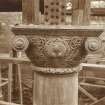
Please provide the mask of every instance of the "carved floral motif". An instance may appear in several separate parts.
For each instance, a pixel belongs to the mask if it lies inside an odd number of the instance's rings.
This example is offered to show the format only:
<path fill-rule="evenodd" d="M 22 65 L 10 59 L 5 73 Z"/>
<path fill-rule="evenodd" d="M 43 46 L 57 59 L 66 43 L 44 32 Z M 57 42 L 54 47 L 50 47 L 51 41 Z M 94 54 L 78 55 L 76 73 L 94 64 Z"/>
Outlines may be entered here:
<path fill-rule="evenodd" d="M 13 38 L 11 44 L 13 49 L 17 51 L 24 51 L 28 48 L 29 42 L 25 36 L 16 36 L 14 37 Z"/>
<path fill-rule="evenodd" d="M 102 42 L 100 38 L 96 37 L 91 37 L 87 38 L 87 39 L 85 43 L 85 47 L 89 54 L 90 53 L 98 53 L 102 47 Z"/>
<path fill-rule="evenodd" d="M 103 28 L 92 27 L 82 26 L 76 26 L 74 27 L 66 25 L 58 26 L 54 25 L 35 25 L 31 26 L 23 25 L 22 25 L 12 28 L 12 30 L 15 34 L 19 36 L 24 35 L 26 36 L 29 42 L 29 45 L 26 51 L 26 53 L 30 60 L 31 60 L 35 67 L 38 67 L 38 71 L 42 72 L 51 73 L 68 73 L 76 71 L 73 69 L 77 67 L 81 62 L 81 60 L 85 57 L 87 53 L 85 49 L 85 42 L 88 36 L 89 37 L 94 37 L 98 36 L 103 33 Z M 89 44 L 89 50 L 91 49 L 95 51 L 98 50 L 99 47 L 97 43 L 97 40 L 92 40 L 92 45 L 91 42 L 87 43 L 87 47 Z M 20 44 L 19 45 L 20 47 Z M 62 71 L 59 71 L 60 70 Z"/>
<path fill-rule="evenodd" d="M 55 36 L 28 36 L 28 37 L 30 44 L 30 45 L 26 52 L 27 56 L 31 59 L 34 64 L 39 67 L 47 67 L 58 68 L 62 67 L 64 68 L 69 67 L 73 67 L 78 65 L 82 59 L 84 55 L 85 56 L 86 55 L 85 50 L 83 45 L 85 37 L 84 39 L 84 37 L 74 36 L 59 36 L 61 37 Z"/>

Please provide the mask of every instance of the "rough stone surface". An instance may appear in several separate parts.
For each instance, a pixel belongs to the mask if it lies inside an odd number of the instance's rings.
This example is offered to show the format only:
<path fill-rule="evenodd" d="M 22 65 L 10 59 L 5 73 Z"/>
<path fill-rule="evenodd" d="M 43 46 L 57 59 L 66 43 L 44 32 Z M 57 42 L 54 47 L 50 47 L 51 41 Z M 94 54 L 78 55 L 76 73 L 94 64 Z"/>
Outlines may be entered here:
<path fill-rule="evenodd" d="M 0 15 L 0 53 L 8 53 L 10 49 L 10 43 L 11 39 L 14 35 L 10 30 L 10 26 L 12 25 L 21 23 L 21 13 L 12 12 L 14 13 L 10 12 L 8 13 L 6 12 L 1 12 Z"/>

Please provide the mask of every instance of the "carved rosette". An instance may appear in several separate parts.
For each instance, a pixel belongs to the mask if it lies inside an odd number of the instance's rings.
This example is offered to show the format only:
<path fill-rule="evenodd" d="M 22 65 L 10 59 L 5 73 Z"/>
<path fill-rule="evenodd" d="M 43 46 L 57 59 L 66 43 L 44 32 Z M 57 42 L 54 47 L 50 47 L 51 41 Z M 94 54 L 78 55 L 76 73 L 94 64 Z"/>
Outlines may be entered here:
<path fill-rule="evenodd" d="M 13 50 L 14 48 L 14 50 L 19 52 L 20 51 L 25 51 L 28 47 L 29 43 L 28 39 L 24 36 L 16 36 L 14 37 L 13 38 L 11 43 Z"/>
<path fill-rule="evenodd" d="M 95 54 L 99 52 L 100 52 L 100 51 L 102 47 L 102 40 L 100 38 L 96 37 L 90 37 L 86 40 L 85 45 L 85 47 L 88 52 L 88 53 L 92 53 Z"/>

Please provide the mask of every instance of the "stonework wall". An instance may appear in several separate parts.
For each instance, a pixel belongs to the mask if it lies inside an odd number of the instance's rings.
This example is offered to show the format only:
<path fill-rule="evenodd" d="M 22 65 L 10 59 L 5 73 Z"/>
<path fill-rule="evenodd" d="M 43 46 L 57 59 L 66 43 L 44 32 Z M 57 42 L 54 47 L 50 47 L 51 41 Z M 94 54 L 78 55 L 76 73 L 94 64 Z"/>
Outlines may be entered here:
<path fill-rule="evenodd" d="M 5 22 L 5 23 L 10 25 L 11 24 L 17 24 L 21 23 L 22 17 L 22 13 L 20 12 L 0 12 L 0 20 L 1 22 Z"/>
<path fill-rule="evenodd" d="M 5 12 L 0 12 L 0 53 L 5 53 L 9 52 L 10 48 L 10 41 L 13 36 L 14 36 L 12 32 L 10 30 L 10 26 L 12 25 L 21 23 L 22 18 L 20 17 L 22 17 L 21 13 L 13 12 L 7 12 L 9 13 Z"/>

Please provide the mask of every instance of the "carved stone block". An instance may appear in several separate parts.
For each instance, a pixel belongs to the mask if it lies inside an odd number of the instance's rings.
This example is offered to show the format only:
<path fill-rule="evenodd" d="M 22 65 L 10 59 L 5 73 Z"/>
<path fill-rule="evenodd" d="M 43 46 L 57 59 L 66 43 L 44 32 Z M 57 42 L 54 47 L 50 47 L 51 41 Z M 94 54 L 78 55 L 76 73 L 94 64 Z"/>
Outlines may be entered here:
<path fill-rule="evenodd" d="M 18 35 L 25 35 L 27 38 L 29 42 L 29 46 L 26 52 L 27 55 L 34 65 L 38 67 L 51 68 L 73 68 L 78 66 L 83 58 L 86 56 L 85 44 L 84 44 L 88 36 L 96 36 L 100 35 L 103 31 L 104 30 L 100 28 L 88 27 L 84 26 L 78 27 L 73 27 L 65 25 L 61 27 L 61 26 L 42 25 L 37 25 L 29 26 L 22 25 L 18 26 L 17 26 L 12 29 L 15 34 Z M 92 45 L 94 45 L 93 43 Z"/>

